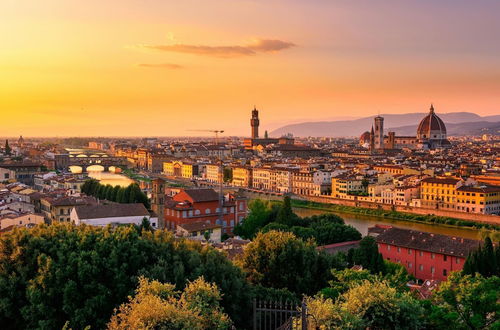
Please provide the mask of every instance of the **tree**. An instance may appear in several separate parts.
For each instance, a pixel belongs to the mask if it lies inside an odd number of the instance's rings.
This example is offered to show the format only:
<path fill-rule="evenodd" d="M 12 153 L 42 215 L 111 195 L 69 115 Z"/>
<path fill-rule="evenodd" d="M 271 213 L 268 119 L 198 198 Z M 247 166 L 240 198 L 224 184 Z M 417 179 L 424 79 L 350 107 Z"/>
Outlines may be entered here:
<path fill-rule="evenodd" d="M 108 184 L 107 186 L 106 184 L 105 195 L 105 199 L 109 201 L 113 201 L 113 186 Z"/>
<path fill-rule="evenodd" d="M 112 196 L 111 200 L 115 202 L 117 201 L 118 195 L 119 190 L 120 192 L 121 187 L 118 185 L 117 185 L 113 187 Z"/>
<path fill-rule="evenodd" d="M 291 199 L 289 196 L 285 196 L 283 200 L 283 203 L 280 208 L 276 218 L 276 222 L 289 226 L 293 226 L 295 218 L 297 218 L 297 217 L 293 212 L 291 205 Z"/>
<path fill-rule="evenodd" d="M 232 168 L 228 167 L 224 167 L 223 172 L 223 178 L 224 182 L 228 182 L 232 181 L 233 173 Z"/>
<path fill-rule="evenodd" d="M 10 156 L 12 152 L 12 150 L 7 139 L 6 138 L 5 145 L 5 149 L 4 147 L 5 153 L 6 155 Z"/>
<path fill-rule="evenodd" d="M 267 139 L 268 137 L 268 132 L 269 131 L 265 130 L 264 138 Z"/>
<path fill-rule="evenodd" d="M 247 278 L 251 283 L 279 289 L 287 289 L 292 292 L 298 294 L 312 294 L 323 288 L 331 277 L 330 269 L 331 267 L 330 257 L 323 252 L 319 252 L 313 242 L 301 240 L 291 233 L 287 232 L 273 231 L 266 233 L 259 233 L 252 242 L 248 244 L 237 263 L 247 273 Z"/>
<path fill-rule="evenodd" d="M 385 273 L 385 266 L 384 261 L 382 255 L 378 251 L 378 247 L 376 242 L 374 238 L 370 236 L 366 236 L 360 241 L 359 248 L 355 249 L 352 255 L 352 265 L 361 265 L 373 273 Z"/>
<path fill-rule="evenodd" d="M 362 320 L 364 324 L 362 328 L 379 329 L 419 329 L 424 327 L 424 311 L 419 302 L 408 292 L 402 292 L 393 287 L 385 281 L 370 281 L 366 280 L 361 283 L 352 287 L 340 297 L 339 304 L 340 309 Z"/>
<path fill-rule="evenodd" d="M 463 274 L 474 275 L 476 272 L 486 277 L 493 276 L 493 275 L 500 276 L 500 266 L 498 262 L 500 258 L 498 254 L 500 250 L 498 248 L 494 249 L 492 241 L 490 237 L 486 237 L 483 246 L 470 253 L 465 262 L 462 270 Z"/>
<path fill-rule="evenodd" d="M 106 227 L 78 226 L 57 223 L 50 225 L 39 225 L 32 229 L 20 228 L 0 237 L 0 323 L 3 329 L 45 328 L 50 329 L 62 328 L 68 320 L 75 329 L 81 329 L 88 325 L 93 329 L 103 329 L 108 322 L 113 311 L 133 293 L 140 275 L 165 283 L 172 283 L 177 291 L 183 289 L 187 283 L 203 275 L 207 282 L 215 283 L 222 293 L 221 305 L 238 327 L 244 324 L 251 304 L 251 290 L 242 271 L 230 262 L 225 255 L 210 247 L 188 240 L 175 240 L 172 234 L 165 231 L 140 231 L 133 226 Z"/>
<path fill-rule="evenodd" d="M 486 278 L 480 275 L 473 276 L 469 275 L 463 275 L 459 272 L 452 272 L 448 277 L 446 282 L 442 283 L 431 299 L 432 304 L 427 304 L 429 319 L 432 326 L 437 329 L 500 329 L 500 304 L 498 304 L 500 297 L 500 279 L 497 275 Z"/>
<path fill-rule="evenodd" d="M 247 217 L 245 217 L 243 221 L 236 226 L 233 232 L 234 234 L 242 237 L 248 239 L 252 239 L 260 229 L 269 223 L 271 211 L 271 207 L 269 202 L 257 199 L 250 202 L 248 207 L 249 213 Z"/>
<path fill-rule="evenodd" d="M 121 305 L 108 324 L 109 330 L 128 329 L 132 330 L 139 329 L 227 329 L 231 326 L 231 321 L 220 306 L 221 294 L 216 284 L 207 283 L 202 276 L 193 282 L 189 282 L 181 294 L 175 291 L 175 286 L 171 284 L 164 284 L 158 281 L 151 281 L 141 276 L 135 297 L 129 297 L 129 302 Z"/>

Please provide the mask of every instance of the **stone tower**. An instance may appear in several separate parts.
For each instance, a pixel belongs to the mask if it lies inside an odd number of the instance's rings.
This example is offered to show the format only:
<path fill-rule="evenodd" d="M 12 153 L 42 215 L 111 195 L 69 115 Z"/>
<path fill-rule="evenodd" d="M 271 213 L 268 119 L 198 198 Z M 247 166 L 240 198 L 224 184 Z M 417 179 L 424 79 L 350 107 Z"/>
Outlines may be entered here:
<path fill-rule="evenodd" d="M 253 111 L 252 112 L 251 125 L 252 131 L 251 138 L 254 139 L 258 139 L 259 137 L 259 125 L 258 110 L 254 107 Z"/>
<path fill-rule="evenodd" d="M 158 229 L 165 229 L 164 207 L 165 197 L 165 182 L 162 178 L 157 178 L 152 181 L 152 198 L 151 207 L 158 217 Z"/>
<path fill-rule="evenodd" d="M 379 149 L 379 150 L 384 148 L 384 131 L 383 126 L 384 118 L 379 115 L 380 116 L 375 117 L 374 122 L 375 120 L 375 136 L 374 141 L 375 145 L 375 149 Z"/>

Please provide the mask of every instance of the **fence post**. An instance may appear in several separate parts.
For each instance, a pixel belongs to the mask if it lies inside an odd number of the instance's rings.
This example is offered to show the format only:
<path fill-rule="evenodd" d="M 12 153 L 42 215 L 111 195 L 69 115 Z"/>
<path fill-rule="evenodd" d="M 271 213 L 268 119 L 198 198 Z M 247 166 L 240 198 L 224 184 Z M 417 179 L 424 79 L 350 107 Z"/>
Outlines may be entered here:
<path fill-rule="evenodd" d="M 302 330 L 307 330 L 307 306 L 304 300 L 302 302 L 301 310 L 302 326 Z"/>
<path fill-rule="evenodd" d="M 257 313 L 256 308 L 257 307 L 256 304 L 256 300 L 254 297 L 253 302 L 253 329 L 256 330 L 257 328 L 257 321 L 256 323 L 257 319 L 256 314 Z"/>

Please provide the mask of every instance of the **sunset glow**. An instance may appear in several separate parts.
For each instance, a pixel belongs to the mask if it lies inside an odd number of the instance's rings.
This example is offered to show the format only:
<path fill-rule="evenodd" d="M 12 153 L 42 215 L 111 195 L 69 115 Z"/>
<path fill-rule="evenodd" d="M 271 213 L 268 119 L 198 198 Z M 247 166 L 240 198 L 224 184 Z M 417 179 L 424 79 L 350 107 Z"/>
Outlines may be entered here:
<path fill-rule="evenodd" d="M 127 0 L 43 0 L 2 0 L 0 4 L 0 106 L 2 117 L 2 136 L 41 136 L 186 135 L 189 129 L 224 129 L 227 135 L 248 135 L 248 119 L 254 104 L 260 109 L 263 129 L 269 129 L 300 120 L 314 121 L 348 116 L 359 117 L 382 113 L 426 112 L 431 101 L 438 105 L 439 112 L 469 111 L 482 115 L 500 114 L 500 45 L 498 41 L 500 2 L 487 0 L 471 1 L 392 1 L 215 0 L 211 1 Z"/>

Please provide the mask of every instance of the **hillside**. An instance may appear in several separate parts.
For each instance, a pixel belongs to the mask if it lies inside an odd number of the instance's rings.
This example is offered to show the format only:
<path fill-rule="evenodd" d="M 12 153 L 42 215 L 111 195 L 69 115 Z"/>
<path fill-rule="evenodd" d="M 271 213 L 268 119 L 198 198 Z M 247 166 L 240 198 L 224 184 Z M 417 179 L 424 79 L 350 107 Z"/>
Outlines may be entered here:
<path fill-rule="evenodd" d="M 353 120 L 331 121 L 309 122 L 287 125 L 270 132 L 271 136 L 280 136 L 284 134 L 291 133 L 295 136 L 322 136 L 329 137 L 358 136 L 365 131 L 369 131 L 373 123 L 373 116 Z M 500 116 L 490 116 L 482 117 L 476 114 L 468 112 L 454 112 L 448 113 L 438 114 L 448 127 L 451 124 L 461 124 L 463 128 L 467 128 L 467 124 L 472 124 L 471 129 L 476 132 L 485 123 L 496 123 L 500 122 Z M 409 113 L 407 114 L 380 114 L 385 118 L 384 125 L 386 129 L 391 129 L 396 128 L 402 132 L 406 131 L 408 135 L 414 135 L 416 131 L 416 127 L 420 121 L 427 113 Z"/>

